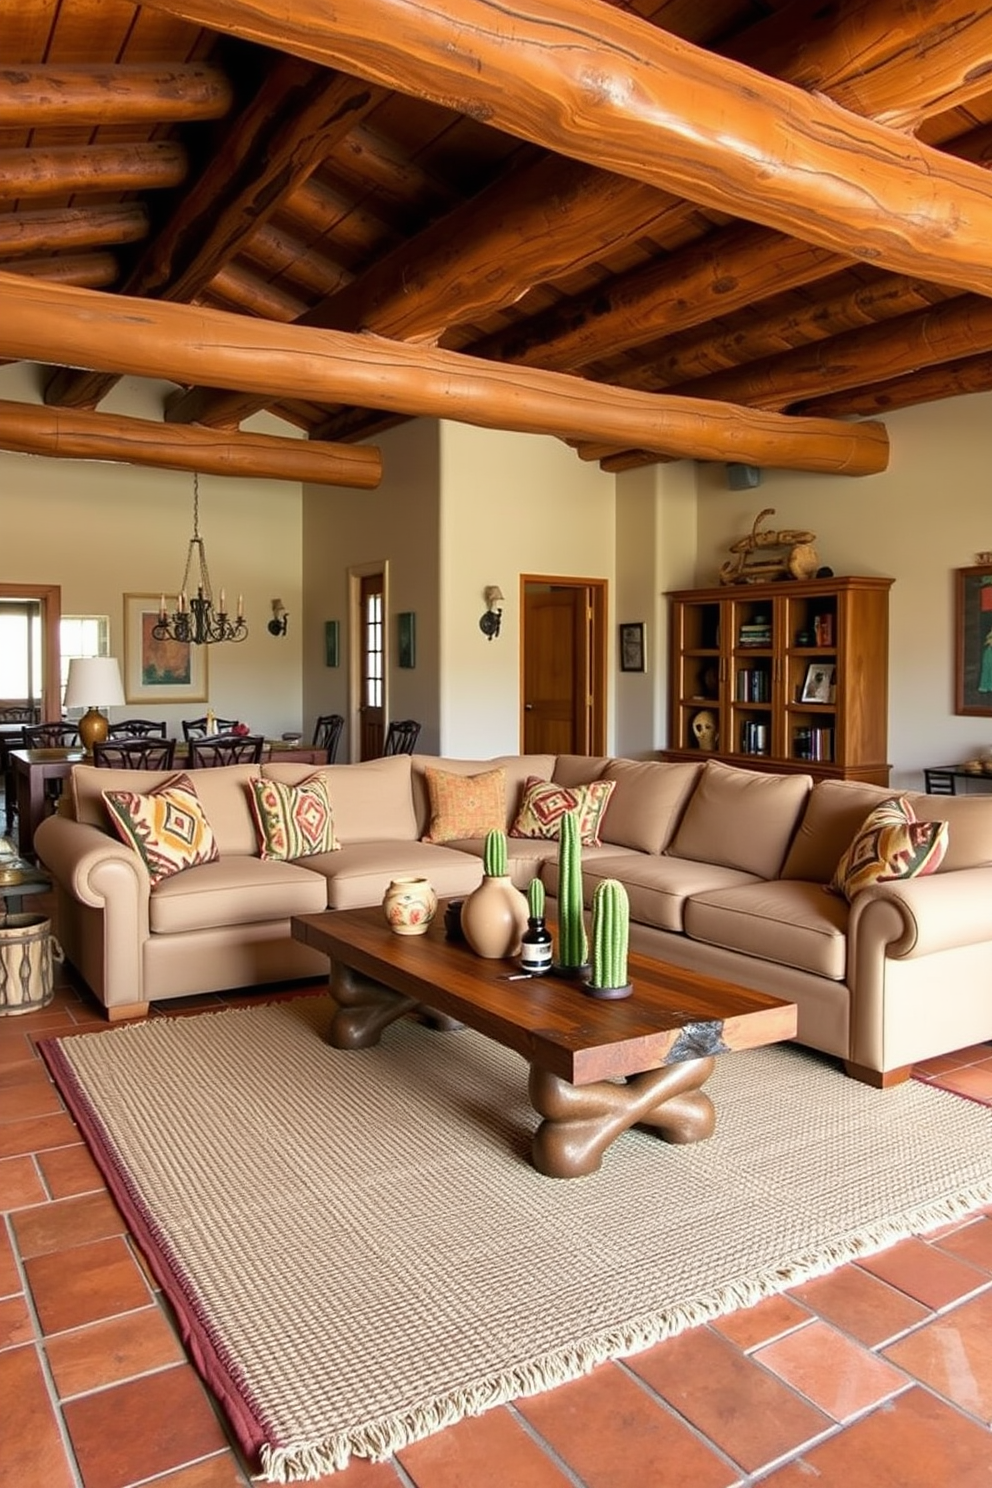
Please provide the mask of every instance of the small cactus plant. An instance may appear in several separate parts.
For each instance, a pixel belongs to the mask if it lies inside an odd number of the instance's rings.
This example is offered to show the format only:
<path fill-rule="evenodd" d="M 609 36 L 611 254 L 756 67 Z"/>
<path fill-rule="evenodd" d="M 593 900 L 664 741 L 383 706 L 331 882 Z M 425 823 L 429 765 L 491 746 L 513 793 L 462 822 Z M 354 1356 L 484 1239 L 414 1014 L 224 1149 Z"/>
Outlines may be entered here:
<path fill-rule="evenodd" d="M 499 829 L 492 829 L 487 834 L 484 845 L 484 874 L 488 877 L 505 877 L 508 871 L 507 862 L 507 843 L 505 831 Z"/>
<path fill-rule="evenodd" d="M 588 948 L 583 913 L 581 869 L 581 847 L 577 812 L 571 811 L 563 816 L 560 828 L 558 861 L 559 869 L 559 917 L 558 964 L 562 971 L 577 971 L 586 964 Z"/>
<path fill-rule="evenodd" d="M 531 879 L 527 890 L 529 917 L 535 919 L 543 919 L 545 914 L 545 889 L 542 880 L 536 877 Z"/>
<path fill-rule="evenodd" d="M 592 969 L 588 990 L 594 995 L 615 995 L 629 990 L 627 963 L 629 928 L 629 901 L 625 888 L 617 879 L 606 879 L 596 886 L 592 901 Z"/>

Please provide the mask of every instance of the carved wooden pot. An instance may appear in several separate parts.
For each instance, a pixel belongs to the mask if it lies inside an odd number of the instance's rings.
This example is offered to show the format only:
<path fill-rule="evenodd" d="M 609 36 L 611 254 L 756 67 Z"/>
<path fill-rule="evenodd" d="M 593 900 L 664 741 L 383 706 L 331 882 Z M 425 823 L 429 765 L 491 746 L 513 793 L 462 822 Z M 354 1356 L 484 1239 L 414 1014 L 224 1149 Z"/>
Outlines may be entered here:
<path fill-rule="evenodd" d="M 489 959 L 513 957 L 519 954 L 521 939 L 527 928 L 529 909 L 526 896 L 514 886 L 510 877 L 506 876 L 484 877 L 480 885 L 464 901 L 461 916 L 461 927 L 465 940 L 478 956 Z"/>

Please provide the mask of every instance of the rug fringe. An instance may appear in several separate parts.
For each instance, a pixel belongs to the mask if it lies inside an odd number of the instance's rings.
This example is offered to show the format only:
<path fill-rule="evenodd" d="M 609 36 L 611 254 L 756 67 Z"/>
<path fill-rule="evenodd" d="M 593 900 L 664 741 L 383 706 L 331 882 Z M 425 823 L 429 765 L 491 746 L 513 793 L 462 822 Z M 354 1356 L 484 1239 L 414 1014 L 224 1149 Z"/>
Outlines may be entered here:
<path fill-rule="evenodd" d="M 347 1467 L 352 1456 L 381 1461 L 469 1415 L 477 1415 L 521 1397 L 537 1394 L 575 1379 L 607 1361 L 636 1354 L 675 1335 L 827 1273 L 846 1262 L 883 1250 L 900 1240 L 951 1223 L 992 1202 L 992 1178 L 952 1196 L 929 1202 L 897 1220 L 883 1220 L 819 1250 L 795 1256 L 748 1278 L 735 1281 L 706 1296 L 692 1299 L 661 1313 L 633 1321 L 579 1345 L 571 1346 L 481 1381 L 478 1385 L 330 1436 L 318 1443 L 263 1444 L 260 1454 L 261 1481 L 278 1484 L 312 1481 Z"/>

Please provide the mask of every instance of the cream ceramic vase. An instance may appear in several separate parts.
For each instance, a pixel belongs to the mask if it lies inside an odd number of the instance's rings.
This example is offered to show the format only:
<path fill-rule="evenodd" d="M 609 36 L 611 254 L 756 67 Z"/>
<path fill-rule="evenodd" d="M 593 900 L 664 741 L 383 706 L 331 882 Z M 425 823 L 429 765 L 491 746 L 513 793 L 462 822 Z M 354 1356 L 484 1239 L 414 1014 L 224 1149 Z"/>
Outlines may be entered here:
<path fill-rule="evenodd" d="M 465 899 L 461 914 L 462 934 L 472 950 L 481 957 L 491 959 L 514 957 L 519 954 L 522 937 L 528 926 L 529 909 L 527 897 L 514 886 L 510 876 L 485 876 L 480 885 Z"/>
<path fill-rule="evenodd" d="M 395 933 L 403 935 L 418 935 L 426 932 L 436 913 L 438 901 L 436 893 L 427 878 L 417 876 L 397 877 L 390 882 L 382 901 L 384 913 L 389 926 Z"/>

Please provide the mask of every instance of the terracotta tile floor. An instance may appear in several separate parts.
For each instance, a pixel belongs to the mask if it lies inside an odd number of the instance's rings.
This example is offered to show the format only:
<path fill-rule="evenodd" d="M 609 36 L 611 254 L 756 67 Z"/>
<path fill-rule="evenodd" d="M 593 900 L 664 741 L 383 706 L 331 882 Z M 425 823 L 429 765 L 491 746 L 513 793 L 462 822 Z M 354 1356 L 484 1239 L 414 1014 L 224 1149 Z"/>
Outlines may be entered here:
<path fill-rule="evenodd" d="M 335 1488 L 720 1488 L 761 1482 L 779 1488 L 990 1488 L 992 1478 L 992 1205 L 973 1217 L 829 1274 L 557 1389 L 461 1422 L 377 1465 L 361 1462 L 320 1481 Z M 251 1480 L 184 1351 L 128 1233 L 35 1050 L 36 1037 L 107 1026 L 90 1001 L 63 976 L 53 1004 L 33 1014 L 0 1017 L 0 1292 L 0 1485 L 9 1488 L 245 1488 Z M 982 1046 L 930 1064 L 919 1074 L 992 1104 L 992 1047 Z M 191 1010 L 223 1000 L 211 997 L 184 1003 Z"/>

